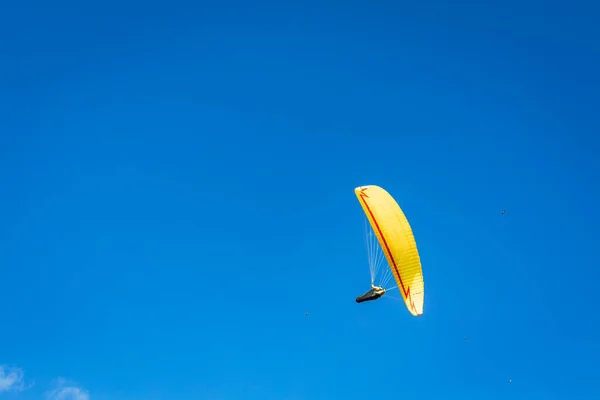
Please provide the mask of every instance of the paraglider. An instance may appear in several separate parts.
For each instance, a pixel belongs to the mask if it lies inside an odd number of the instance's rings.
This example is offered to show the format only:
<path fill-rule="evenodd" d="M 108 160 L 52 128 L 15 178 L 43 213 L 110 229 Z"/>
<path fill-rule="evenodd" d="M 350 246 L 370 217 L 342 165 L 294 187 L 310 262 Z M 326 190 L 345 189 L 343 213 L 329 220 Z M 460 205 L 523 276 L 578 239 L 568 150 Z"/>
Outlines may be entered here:
<path fill-rule="evenodd" d="M 412 315 L 419 316 L 423 314 L 424 292 L 424 285 L 420 258 L 412 230 L 402 210 L 392 196 L 381 187 L 373 185 L 355 187 L 355 193 L 361 205 L 370 228 L 367 240 L 369 263 L 371 274 L 371 290 L 356 298 L 357 303 L 378 299 L 391 289 L 398 287 L 407 308 Z M 383 276 L 380 284 L 374 285 L 383 260 L 387 261 L 388 268 L 384 268 Z M 384 288 L 392 276 L 397 286 L 390 288 Z M 375 254 L 379 249 L 383 254 Z"/>
<path fill-rule="evenodd" d="M 385 294 L 386 290 L 381 287 L 377 286 L 376 286 L 372 283 L 371 282 L 372 289 L 367 292 L 364 294 L 356 298 L 356 302 L 359 303 L 366 301 L 376 300 Z"/>

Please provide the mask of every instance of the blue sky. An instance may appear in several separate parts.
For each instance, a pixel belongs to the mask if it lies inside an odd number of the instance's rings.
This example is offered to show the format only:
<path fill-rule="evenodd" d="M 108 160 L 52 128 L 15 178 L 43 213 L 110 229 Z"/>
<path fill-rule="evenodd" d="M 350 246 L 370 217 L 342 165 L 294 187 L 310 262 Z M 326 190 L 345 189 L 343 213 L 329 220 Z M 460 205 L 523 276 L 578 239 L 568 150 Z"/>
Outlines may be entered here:
<path fill-rule="evenodd" d="M 382 398 L 461 399 L 591 399 L 600 397 L 598 262 L 600 176 L 598 6 L 581 2 L 460 2 L 252 2 L 53 2 L 23 1 L 3 5 L 0 19 L 0 167 L 0 399 L 110 400 L 313 400 Z M 353 299 L 370 288 L 361 211 L 352 189 L 363 184 L 382 185 L 399 201 L 411 222 L 420 251 L 425 279 L 425 315 L 413 318 L 402 304 L 386 298 L 358 305 Z"/>

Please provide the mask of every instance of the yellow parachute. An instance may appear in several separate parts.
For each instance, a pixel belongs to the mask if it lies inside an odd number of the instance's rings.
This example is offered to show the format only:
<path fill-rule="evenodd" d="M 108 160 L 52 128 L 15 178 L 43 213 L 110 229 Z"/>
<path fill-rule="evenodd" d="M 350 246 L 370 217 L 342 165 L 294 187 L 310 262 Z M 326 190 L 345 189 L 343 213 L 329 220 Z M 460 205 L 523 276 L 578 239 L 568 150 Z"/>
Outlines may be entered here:
<path fill-rule="evenodd" d="M 398 204 L 388 192 L 382 188 L 374 185 L 355 187 L 355 193 L 362 207 L 371 229 L 367 235 L 367 243 L 372 283 L 376 278 L 385 257 L 389 268 L 385 268 L 380 286 L 383 286 L 393 277 L 410 313 L 415 316 L 419 316 L 423 314 L 424 292 L 424 284 L 420 259 L 413 233 L 408 221 Z M 378 249 L 383 252 L 383 256 L 375 254 Z"/>

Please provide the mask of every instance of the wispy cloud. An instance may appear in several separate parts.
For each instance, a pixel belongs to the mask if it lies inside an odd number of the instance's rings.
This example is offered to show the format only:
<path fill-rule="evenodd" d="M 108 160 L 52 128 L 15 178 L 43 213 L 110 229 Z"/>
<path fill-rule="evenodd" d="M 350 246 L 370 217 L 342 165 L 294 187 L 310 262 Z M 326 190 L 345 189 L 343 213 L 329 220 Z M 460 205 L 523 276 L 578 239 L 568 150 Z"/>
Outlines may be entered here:
<path fill-rule="evenodd" d="M 47 392 L 47 396 L 48 400 L 90 400 L 89 392 L 73 384 L 68 384 L 64 378 L 60 378 L 56 380 L 55 388 Z"/>
<path fill-rule="evenodd" d="M 0 365 L 0 394 L 4 392 L 13 391 L 18 391 L 23 390 L 24 386 L 24 373 L 22 369 L 14 367 L 9 367 L 4 365 Z"/>

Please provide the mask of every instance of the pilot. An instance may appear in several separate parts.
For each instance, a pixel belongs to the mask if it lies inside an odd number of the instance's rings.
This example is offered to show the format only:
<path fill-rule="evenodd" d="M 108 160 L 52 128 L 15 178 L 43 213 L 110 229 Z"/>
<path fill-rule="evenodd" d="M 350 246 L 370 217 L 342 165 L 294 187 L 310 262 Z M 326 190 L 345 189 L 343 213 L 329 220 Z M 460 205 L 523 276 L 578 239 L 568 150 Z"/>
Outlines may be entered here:
<path fill-rule="evenodd" d="M 356 302 L 359 303 L 378 299 L 384 295 L 386 291 L 386 290 L 381 287 L 377 286 L 376 287 L 372 281 L 371 285 L 372 287 L 373 288 L 364 294 L 356 298 Z"/>

